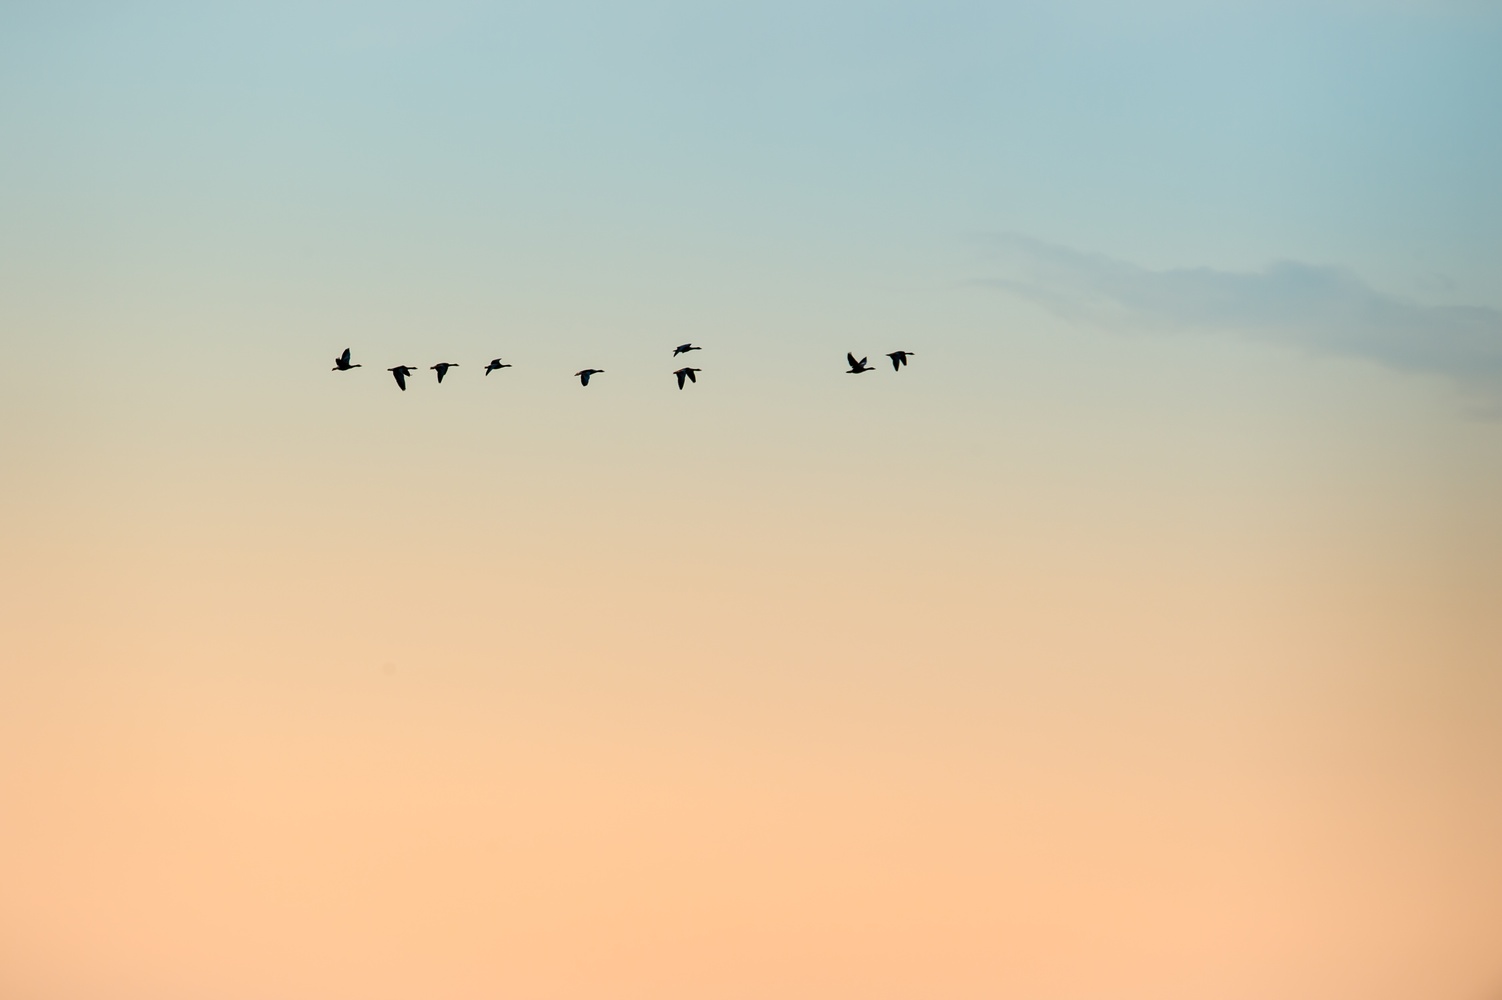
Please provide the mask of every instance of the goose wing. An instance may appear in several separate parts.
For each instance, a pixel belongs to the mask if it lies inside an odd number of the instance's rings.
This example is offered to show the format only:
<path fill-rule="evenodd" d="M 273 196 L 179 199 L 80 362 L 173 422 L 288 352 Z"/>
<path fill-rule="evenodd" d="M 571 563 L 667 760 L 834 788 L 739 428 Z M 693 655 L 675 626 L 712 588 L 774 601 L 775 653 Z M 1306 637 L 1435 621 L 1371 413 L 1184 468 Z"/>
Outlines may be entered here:
<path fill-rule="evenodd" d="M 349 364 L 351 356 L 351 349 L 347 347 L 342 353 L 337 362 L 345 367 Z"/>
<path fill-rule="evenodd" d="M 697 369 L 689 368 L 686 372 L 689 381 L 696 383 L 696 374 Z"/>

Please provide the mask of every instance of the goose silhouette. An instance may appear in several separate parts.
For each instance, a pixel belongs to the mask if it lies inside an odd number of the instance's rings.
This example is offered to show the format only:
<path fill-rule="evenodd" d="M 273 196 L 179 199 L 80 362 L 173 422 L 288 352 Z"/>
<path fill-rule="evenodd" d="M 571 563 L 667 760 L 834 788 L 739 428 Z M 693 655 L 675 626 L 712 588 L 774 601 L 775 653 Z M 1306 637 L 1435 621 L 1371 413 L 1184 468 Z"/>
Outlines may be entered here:
<path fill-rule="evenodd" d="M 892 352 L 885 355 L 890 358 L 892 362 L 893 370 L 898 371 L 903 366 L 908 365 L 908 359 L 914 352 L 901 350 Z"/>
<path fill-rule="evenodd" d="M 591 376 L 596 374 L 603 373 L 603 370 L 588 368 L 575 373 L 575 377 L 580 378 L 582 386 L 588 387 Z"/>
<path fill-rule="evenodd" d="M 678 390 L 684 389 L 685 380 L 696 383 L 695 373 L 701 371 L 701 369 L 688 367 L 684 367 L 673 372 L 677 379 Z"/>
<path fill-rule="evenodd" d="M 450 368 L 458 366 L 457 363 L 439 363 L 429 367 L 437 373 L 437 380 L 440 384 Z"/>
<path fill-rule="evenodd" d="M 513 367 L 511 364 L 503 363 L 500 358 L 495 358 L 488 363 L 483 371 L 487 377 L 493 371 L 508 367 Z"/>
<path fill-rule="evenodd" d="M 351 352 L 350 348 L 346 348 L 341 354 L 335 358 L 335 367 L 330 370 L 342 371 L 346 371 L 356 367 L 361 367 L 362 365 L 350 362 Z"/>
<path fill-rule="evenodd" d="M 675 357 L 682 353 L 694 350 L 702 350 L 701 347 L 693 345 L 690 343 L 686 343 L 676 347 L 673 352 L 673 356 Z"/>
<path fill-rule="evenodd" d="M 847 353 L 847 359 L 850 365 L 847 373 L 856 374 L 862 373 L 874 370 L 867 362 L 868 358 L 864 357 L 858 361 L 854 358 L 853 353 Z"/>
<path fill-rule="evenodd" d="M 387 369 L 392 373 L 397 385 L 402 391 L 406 391 L 406 378 L 412 375 L 415 369 L 411 366 L 407 366 L 403 365 Z"/>

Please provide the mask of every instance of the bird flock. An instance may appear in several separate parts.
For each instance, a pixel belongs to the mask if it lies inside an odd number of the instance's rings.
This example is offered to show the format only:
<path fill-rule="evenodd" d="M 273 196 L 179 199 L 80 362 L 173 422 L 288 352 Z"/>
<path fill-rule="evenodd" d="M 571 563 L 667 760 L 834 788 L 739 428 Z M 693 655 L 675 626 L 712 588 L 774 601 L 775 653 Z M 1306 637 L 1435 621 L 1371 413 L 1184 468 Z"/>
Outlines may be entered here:
<path fill-rule="evenodd" d="M 392 374 L 398 389 L 406 391 L 408 379 L 416 374 L 417 368 L 409 365 L 400 365 L 385 369 Z M 704 369 L 686 366 L 672 371 L 681 392 L 687 382 L 697 383 L 696 374 Z M 860 374 L 873 371 L 874 367 L 868 364 L 869 357 L 856 358 L 852 353 L 847 353 L 848 374 Z M 348 371 L 364 365 L 351 362 L 351 349 L 347 347 L 335 360 L 334 371 Z M 900 371 L 915 352 L 898 350 L 887 354 L 894 371 Z M 450 369 L 460 366 L 453 362 L 440 362 L 428 367 L 436 373 L 436 381 L 441 384 Z M 574 373 L 584 388 L 588 386 L 592 376 L 605 373 L 603 369 L 587 368 Z M 486 376 L 501 369 L 515 367 L 495 357 L 485 365 L 483 371 Z M 690 351 L 702 350 L 701 346 L 685 343 L 674 348 L 671 355 L 675 358 Z"/>

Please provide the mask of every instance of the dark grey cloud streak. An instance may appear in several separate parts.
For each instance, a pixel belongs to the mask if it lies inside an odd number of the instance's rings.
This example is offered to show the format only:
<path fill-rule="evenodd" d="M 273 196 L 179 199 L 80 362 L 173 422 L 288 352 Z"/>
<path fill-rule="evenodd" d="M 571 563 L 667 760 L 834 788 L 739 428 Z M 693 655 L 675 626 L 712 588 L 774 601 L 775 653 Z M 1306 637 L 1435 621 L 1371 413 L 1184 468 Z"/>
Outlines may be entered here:
<path fill-rule="evenodd" d="M 1367 360 L 1400 371 L 1443 376 L 1502 403 L 1502 311 L 1486 307 L 1422 305 L 1386 295 L 1344 269 L 1280 260 L 1258 272 L 1241 272 L 1199 268 L 1152 270 L 1102 255 L 1086 253 L 1017 234 L 997 234 L 983 238 L 1000 276 L 980 281 L 1043 306 L 1063 318 L 1111 328 L 1184 332 L 1227 332 L 1297 347 L 1316 353 Z"/>

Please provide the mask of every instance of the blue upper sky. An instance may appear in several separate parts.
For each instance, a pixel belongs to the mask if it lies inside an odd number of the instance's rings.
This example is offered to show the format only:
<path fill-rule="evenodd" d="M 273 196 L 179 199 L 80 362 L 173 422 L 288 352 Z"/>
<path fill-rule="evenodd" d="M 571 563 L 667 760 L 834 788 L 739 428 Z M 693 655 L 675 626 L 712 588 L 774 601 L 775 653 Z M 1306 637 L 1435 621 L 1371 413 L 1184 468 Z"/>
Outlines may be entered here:
<path fill-rule="evenodd" d="M 891 315 L 904 291 L 1013 279 L 991 259 L 992 236 L 1030 240 L 1152 271 L 1202 268 L 1244 276 L 1284 262 L 1336 271 L 1406 305 L 1482 307 L 1480 326 L 1495 327 L 1502 248 L 1502 138 L 1494 103 L 1502 88 L 1502 8 L 1480 3 L 1165 3 L 619 3 L 247 5 L 226 9 L 160 4 L 9 7 L 0 36 L 0 123 L 8 138 L 0 164 L 0 254 L 38 304 L 62 281 L 111 283 L 160 297 L 167 287 L 235 284 L 334 295 L 351 310 L 452 324 L 488 308 L 481 293 L 506 284 L 519 319 L 542 324 L 551 308 L 583 325 L 632 314 L 687 326 L 776 298 L 816 320 L 843 315 L 858 324 Z M 1285 295 L 1287 285 L 1262 281 L 1248 294 Z"/>
<path fill-rule="evenodd" d="M 1495 124 L 1502 11 L 1456 4 L 1106 4 L 562 3 L 514 5 L 245 6 L 233 14 L 185 5 L 111 5 L 89 13 L 41 5 L 8 14 L 0 70 L 9 143 L 6 180 L 64 188 L 70 179 L 150 185 L 147 194 L 369 196 L 402 206 L 463 200 L 479 211 L 610 216 L 672 232 L 722 224 L 837 224 L 868 232 L 946 237 L 999 228 L 1140 258 L 1143 264 L 1254 263 L 1271 256 L 1461 272 L 1456 282 L 1494 270 L 1502 202 L 1492 181 L 1502 167 L 1502 132 Z"/>

